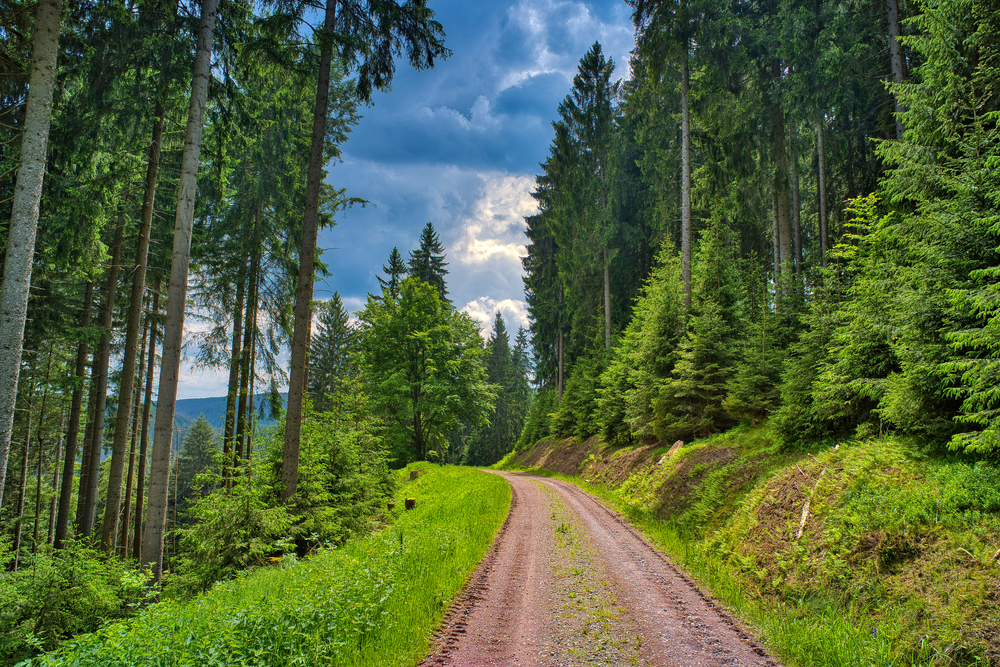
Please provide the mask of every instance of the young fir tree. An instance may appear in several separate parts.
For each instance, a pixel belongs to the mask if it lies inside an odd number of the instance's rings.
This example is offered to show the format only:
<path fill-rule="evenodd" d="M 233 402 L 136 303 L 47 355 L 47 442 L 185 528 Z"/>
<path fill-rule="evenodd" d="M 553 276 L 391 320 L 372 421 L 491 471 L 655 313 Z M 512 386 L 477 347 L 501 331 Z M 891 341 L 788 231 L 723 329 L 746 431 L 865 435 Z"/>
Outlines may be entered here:
<path fill-rule="evenodd" d="M 213 488 L 209 485 L 199 484 L 196 477 L 214 466 L 216 457 L 220 451 L 217 434 L 202 413 L 185 434 L 182 450 L 178 454 L 175 466 L 176 474 L 176 507 L 179 517 L 198 498 L 211 492 Z"/>
<path fill-rule="evenodd" d="M 428 222 L 421 232 L 419 248 L 411 252 L 408 264 L 407 276 L 416 277 L 435 287 L 442 302 L 447 304 L 451 303 L 447 296 L 448 292 L 445 281 L 445 277 L 448 273 L 445 260 L 445 252 L 438 235 L 435 231 L 432 223 Z"/>
<path fill-rule="evenodd" d="M 329 410 L 337 395 L 356 374 L 356 369 L 351 356 L 354 350 L 356 339 L 355 331 L 349 320 L 349 315 L 337 291 L 331 299 L 318 306 L 318 324 L 311 338 L 309 384 L 309 392 L 314 402 L 314 408 L 318 413 Z"/>
<path fill-rule="evenodd" d="M 383 290 L 387 290 L 393 299 L 398 299 L 399 295 L 400 283 L 407 274 L 407 268 L 397 247 L 394 247 L 390 253 L 388 266 L 383 265 L 382 271 L 389 278 L 384 280 L 381 276 L 377 276 L 380 286 Z"/>

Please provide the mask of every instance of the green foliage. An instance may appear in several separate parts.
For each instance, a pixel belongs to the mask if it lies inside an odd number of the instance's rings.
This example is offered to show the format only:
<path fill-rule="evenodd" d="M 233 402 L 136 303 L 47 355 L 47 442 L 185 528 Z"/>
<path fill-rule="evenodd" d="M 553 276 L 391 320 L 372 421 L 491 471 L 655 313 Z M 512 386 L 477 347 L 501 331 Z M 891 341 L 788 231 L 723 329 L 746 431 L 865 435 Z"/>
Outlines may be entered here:
<path fill-rule="evenodd" d="M 510 487 L 501 478 L 457 467 L 439 468 L 423 463 L 421 467 L 429 470 L 416 481 L 406 483 L 405 496 L 417 499 L 414 511 L 395 510 L 393 527 L 362 539 L 351 540 L 339 549 L 324 549 L 303 562 L 287 557 L 278 565 L 218 586 L 189 602 L 165 601 L 146 610 L 133 620 L 109 624 L 99 631 L 68 642 L 60 652 L 37 659 L 31 665 L 96 665 L 119 664 L 291 666 L 305 664 L 384 666 L 415 663 L 424 655 L 428 634 L 439 624 L 443 613 L 492 542 L 505 517 L 511 501 Z"/>
<path fill-rule="evenodd" d="M 422 279 L 411 277 L 402 282 L 399 301 L 389 298 L 385 291 L 381 300 L 369 298 L 366 308 L 360 313 L 359 340 L 361 378 L 371 399 L 373 412 L 385 420 L 385 436 L 394 448 L 394 454 L 402 461 L 426 458 L 427 452 L 442 449 L 448 436 L 462 420 L 480 426 L 495 399 L 495 390 L 487 381 L 482 359 L 484 351 L 477 324 L 469 317 L 452 309 L 440 299 L 437 289 Z"/>
<path fill-rule="evenodd" d="M 349 321 L 349 315 L 338 292 L 334 292 L 333 298 L 318 305 L 316 314 L 317 325 L 311 336 L 309 362 L 309 393 L 313 398 L 315 409 L 319 412 L 331 409 L 333 400 L 348 390 L 349 383 L 356 379 L 357 373 L 356 363 L 352 357 L 356 346 L 356 333 Z"/>
<path fill-rule="evenodd" d="M 146 587 L 149 573 L 122 559 L 107 556 L 70 539 L 60 550 L 43 549 L 33 555 L 22 549 L 18 570 L 7 571 L 13 556 L 6 543 L 0 545 L 0 664 L 11 665 L 44 651 L 56 648 L 62 640 L 75 635 L 96 630 L 105 622 L 131 616 L 157 592 Z"/>
<path fill-rule="evenodd" d="M 215 481 L 210 474 L 199 479 L 199 475 L 213 467 L 221 452 L 216 432 L 201 413 L 184 435 L 183 446 L 177 457 L 174 469 L 176 476 L 177 511 L 183 513 L 195 501 L 213 489 Z"/>
<path fill-rule="evenodd" d="M 609 354 L 601 348 L 597 348 L 577 360 L 571 370 L 564 392 L 557 409 L 552 415 L 550 427 L 553 435 L 564 437 L 576 437 L 583 440 L 597 434 L 600 428 L 598 417 L 598 398 L 599 382 L 606 365 Z"/>
<path fill-rule="evenodd" d="M 550 426 L 551 415 L 558 406 L 558 397 L 554 388 L 546 387 L 539 390 L 534 397 L 526 417 L 524 426 L 516 445 L 516 450 L 520 451 L 551 435 Z"/>
<path fill-rule="evenodd" d="M 656 267 L 640 293 L 633 310 L 633 317 L 616 347 L 612 351 L 610 362 L 600 381 L 598 419 L 602 437 L 608 442 L 615 444 L 627 444 L 632 437 L 645 438 L 652 436 L 653 400 L 665 378 L 669 377 L 677 357 L 676 347 L 684 327 L 684 312 L 679 259 L 669 243 L 665 243 L 659 254 Z"/>
<path fill-rule="evenodd" d="M 428 221 L 421 233 L 419 247 L 412 251 L 407 266 L 407 276 L 419 278 L 436 289 L 438 296 L 443 303 L 450 304 L 445 278 L 448 273 L 446 266 L 444 249 L 432 223 Z M 383 285 L 383 290 L 387 290 L 393 298 L 399 298 L 399 285 L 400 275 L 393 273 L 399 269 L 398 263 L 394 264 L 395 258 L 390 254 L 390 266 L 387 271 L 390 276 L 390 281 Z M 395 290 L 392 289 L 394 280 L 396 281 Z"/>
<path fill-rule="evenodd" d="M 512 352 L 503 319 L 498 311 L 495 317 L 494 326 L 486 347 L 486 381 L 496 387 L 497 395 L 493 410 L 488 416 L 489 423 L 478 427 L 472 431 L 464 458 L 469 465 L 486 466 L 494 464 L 513 449 L 523 429 L 528 408 L 528 387 L 523 358 L 525 351 L 522 347 Z"/>
<path fill-rule="evenodd" d="M 688 333 L 678 346 L 678 359 L 671 373 L 670 379 L 664 382 L 658 396 L 653 402 L 655 419 L 653 430 L 661 440 L 687 439 L 691 437 L 704 437 L 724 429 L 730 418 L 723 405 L 726 393 L 726 384 L 732 373 L 728 334 L 721 310 L 713 299 L 705 299 L 699 305 L 700 312 L 691 318 Z"/>
<path fill-rule="evenodd" d="M 264 454 L 237 470 L 238 478 L 229 490 L 219 485 L 211 494 L 195 499 L 187 515 L 191 526 L 181 530 L 179 561 L 167 583 L 168 593 L 184 596 L 209 589 L 215 582 L 229 579 L 246 570 L 266 565 L 270 559 L 291 553 L 302 556 L 321 546 L 337 546 L 354 536 L 363 535 L 378 526 L 378 517 L 384 502 L 394 489 L 377 423 L 368 410 L 367 397 L 355 391 L 334 397 L 332 410 L 319 413 L 308 410 L 301 425 L 300 488 L 293 504 L 287 505 L 280 501 L 283 436 L 280 425 L 269 431 L 264 444 Z M 201 476 L 207 483 L 217 483 L 216 474 Z"/>

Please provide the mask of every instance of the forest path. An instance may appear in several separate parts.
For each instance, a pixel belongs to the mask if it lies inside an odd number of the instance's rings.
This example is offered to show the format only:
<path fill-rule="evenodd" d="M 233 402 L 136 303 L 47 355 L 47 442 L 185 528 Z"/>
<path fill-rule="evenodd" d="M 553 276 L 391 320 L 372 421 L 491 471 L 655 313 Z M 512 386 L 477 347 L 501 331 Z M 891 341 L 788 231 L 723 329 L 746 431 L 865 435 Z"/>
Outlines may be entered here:
<path fill-rule="evenodd" d="M 421 663 L 422 667 L 555 667 L 643 665 L 669 667 L 778 666 L 731 617 L 700 592 L 694 584 L 610 509 L 572 484 L 524 473 L 499 473 L 513 486 L 511 511 L 490 552 L 480 564 L 460 598 L 453 604 L 439 633 L 435 651 Z"/>

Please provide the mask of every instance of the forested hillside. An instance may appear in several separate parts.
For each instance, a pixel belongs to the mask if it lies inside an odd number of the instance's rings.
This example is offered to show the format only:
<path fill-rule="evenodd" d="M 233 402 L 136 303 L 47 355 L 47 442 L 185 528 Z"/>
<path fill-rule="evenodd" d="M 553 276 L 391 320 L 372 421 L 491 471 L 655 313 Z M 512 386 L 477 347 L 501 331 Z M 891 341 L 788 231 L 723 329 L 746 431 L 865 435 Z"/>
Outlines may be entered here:
<path fill-rule="evenodd" d="M 699 438 L 742 424 L 770 419 L 790 447 L 828 438 L 895 431 L 921 437 L 932 446 L 989 456 L 996 450 L 995 298 L 998 259 L 997 134 L 1000 13 L 989 3 L 952 1 L 928 4 L 886 2 L 738 3 L 632 1 L 639 42 L 631 63 L 612 63 L 597 43 L 581 60 L 573 91 L 560 106 L 553 143 L 534 192 L 540 213 L 527 219 L 530 243 L 524 263 L 538 380 L 544 391 L 521 442 L 533 442 L 548 433 L 585 438 L 599 433 L 608 443 Z M 615 67 L 631 67 L 631 75 L 616 83 Z"/>

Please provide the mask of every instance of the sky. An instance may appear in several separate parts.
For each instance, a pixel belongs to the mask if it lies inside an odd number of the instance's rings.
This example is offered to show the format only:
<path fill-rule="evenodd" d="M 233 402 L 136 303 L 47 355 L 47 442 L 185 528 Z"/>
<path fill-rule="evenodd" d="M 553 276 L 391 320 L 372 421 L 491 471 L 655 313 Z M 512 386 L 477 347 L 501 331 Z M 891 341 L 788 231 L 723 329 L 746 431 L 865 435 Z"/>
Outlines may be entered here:
<path fill-rule="evenodd" d="M 430 0 L 429 5 L 446 32 L 446 44 L 453 54 L 430 70 L 416 71 L 399 61 L 391 92 L 375 94 L 372 106 L 361 108 L 361 119 L 343 148 L 342 162 L 329 166 L 328 182 L 372 203 L 340 215 L 334 228 L 320 231 L 319 245 L 333 274 L 316 282 L 315 299 L 328 299 L 338 290 L 349 312 L 362 309 L 368 292 L 379 293 L 378 277 L 394 245 L 406 257 L 418 246 L 421 229 L 430 220 L 447 251 L 449 296 L 456 308 L 479 320 L 486 336 L 497 311 L 501 312 L 512 337 L 519 326 L 528 326 L 520 259 L 525 253 L 524 217 L 537 211 L 531 193 L 539 166 L 547 157 L 559 102 L 570 92 L 579 61 L 596 40 L 616 64 L 615 78 L 626 78 L 635 35 L 625 0 L 576 1 L 572 0 Z M 225 395 L 226 372 L 192 368 L 189 350 L 177 397 L 184 398 Z"/>

